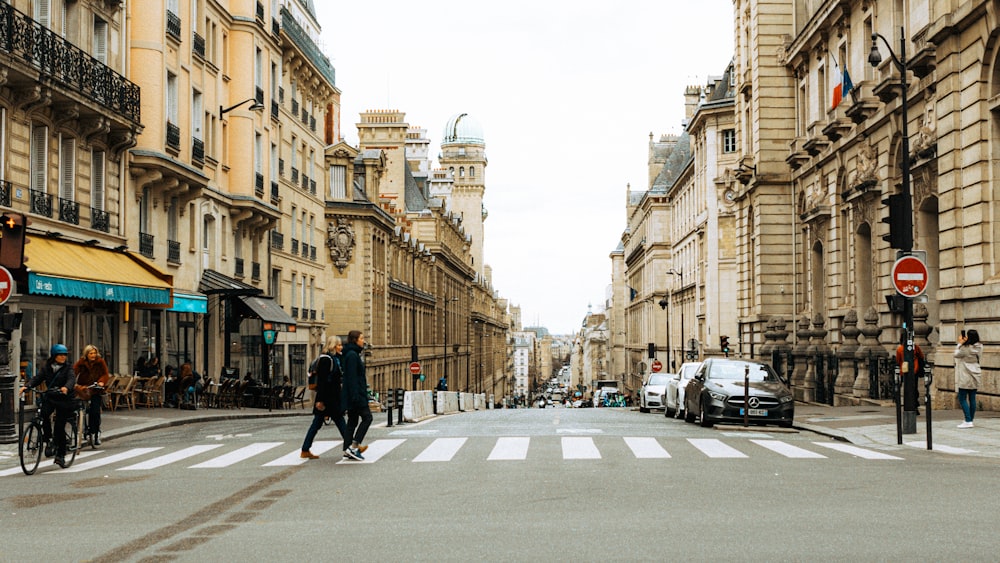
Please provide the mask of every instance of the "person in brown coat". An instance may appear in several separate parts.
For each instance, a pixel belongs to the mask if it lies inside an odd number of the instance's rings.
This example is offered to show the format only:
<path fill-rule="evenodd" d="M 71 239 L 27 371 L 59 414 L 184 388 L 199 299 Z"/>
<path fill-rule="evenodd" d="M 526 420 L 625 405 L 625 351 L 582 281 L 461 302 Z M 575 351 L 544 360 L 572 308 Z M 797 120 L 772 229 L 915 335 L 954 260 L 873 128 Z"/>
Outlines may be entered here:
<path fill-rule="evenodd" d="M 73 370 L 76 377 L 76 384 L 74 388 L 77 398 L 89 403 L 87 407 L 89 428 L 93 438 L 94 446 L 100 445 L 100 434 L 102 399 L 103 392 L 110 378 L 109 371 L 106 363 L 97 348 L 93 345 L 88 345 L 83 349 L 83 353 L 73 366 Z M 90 389 L 93 384 L 99 385 L 101 389 Z"/>

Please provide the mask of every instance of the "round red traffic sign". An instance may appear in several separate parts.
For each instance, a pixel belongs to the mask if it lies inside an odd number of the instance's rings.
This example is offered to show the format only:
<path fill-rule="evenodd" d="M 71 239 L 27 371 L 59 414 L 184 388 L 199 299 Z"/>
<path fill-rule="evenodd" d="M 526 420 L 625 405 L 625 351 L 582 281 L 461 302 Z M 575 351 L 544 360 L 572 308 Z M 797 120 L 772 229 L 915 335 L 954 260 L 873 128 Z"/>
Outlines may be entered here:
<path fill-rule="evenodd" d="M 409 369 L 412 375 L 419 375 L 421 372 L 421 366 L 419 362 L 411 362 L 409 365 Z"/>
<path fill-rule="evenodd" d="M 652 365 L 651 363 L 651 368 L 653 372 L 660 372 L 662 369 L 662 363 L 658 360 L 653 360 Z"/>
<path fill-rule="evenodd" d="M 11 272 L 4 267 L 0 266 L 0 305 L 6 303 L 12 294 L 14 289 L 14 283 Z"/>
<path fill-rule="evenodd" d="M 924 262 L 916 256 L 908 255 L 900 258 L 893 264 L 892 271 L 892 276 L 893 284 L 897 292 L 906 297 L 915 297 L 921 295 L 926 289 L 928 282 L 928 271 Z"/>

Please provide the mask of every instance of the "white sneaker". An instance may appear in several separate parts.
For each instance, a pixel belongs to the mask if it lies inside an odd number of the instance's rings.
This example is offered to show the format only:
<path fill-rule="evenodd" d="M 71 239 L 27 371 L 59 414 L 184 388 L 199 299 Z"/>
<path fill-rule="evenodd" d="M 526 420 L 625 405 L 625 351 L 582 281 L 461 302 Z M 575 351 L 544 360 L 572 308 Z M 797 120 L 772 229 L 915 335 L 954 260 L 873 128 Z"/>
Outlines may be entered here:
<path fill-rule="evenodd" d="M 973 422 L 963 422 L 956 427 L 959 428 L 973 428 L 974 426 Z"/>

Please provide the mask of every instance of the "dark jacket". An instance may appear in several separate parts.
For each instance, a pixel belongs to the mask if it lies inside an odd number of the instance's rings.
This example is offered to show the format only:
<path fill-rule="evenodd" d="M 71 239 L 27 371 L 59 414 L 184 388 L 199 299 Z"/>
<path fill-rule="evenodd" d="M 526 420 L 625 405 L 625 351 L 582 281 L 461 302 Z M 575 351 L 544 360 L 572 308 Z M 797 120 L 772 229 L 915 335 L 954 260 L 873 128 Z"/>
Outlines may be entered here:
<path fill-rule="evenodd" d="M 343 405 L 345 410 L 362 408 L 368 406 L 367 383 L 365 372 L 365 366 L 362 354 L 362 348 L 355 343 L 347 343 L 343 349 L 343 358 L 344 370 L 342 392 Z"/>
<path fill-rule="evenodd" d="M 88 386 L 95 383 L 99 383 L 103 386 L 106 386 L 110 378 L 109 370 L 103 358 L 98 357 L 93 363 L 84 358 L 80 358 L 73 366 L 73 371 L 76 377 L 76 383 L 75 388 L 77 397 L 84 400 L 89 400 L 92 396 L 94 390 L 89 389 Z"/>
<path fill-rule="evenodd" d="M 342 365 L 340 356 L 335 356 L 329 353 L 323 353 L 318 359 L 316 366 L 317 373 L 316 382 L 316 393 L 315 402 L 320 402 L 324 404 L 324 410 L 320 411 L 313 407 L 313 414 L 323 414 L 327 416 L 336 416 L 341 404 L 341 390 L 343 375 Z"/>
<path fill-rule="evenodd" d="M 51 357 L 43 366 L 34 377 L 26 383 L 26 387 L 33 388 L 44 382 L 49 390 L 65 387 L 67 390 L 66 398 L 73 398 L 73 391 L 76 381 L 76 377 L 69 362 L 64 363 L 60 367 L 56 368 Z"/>

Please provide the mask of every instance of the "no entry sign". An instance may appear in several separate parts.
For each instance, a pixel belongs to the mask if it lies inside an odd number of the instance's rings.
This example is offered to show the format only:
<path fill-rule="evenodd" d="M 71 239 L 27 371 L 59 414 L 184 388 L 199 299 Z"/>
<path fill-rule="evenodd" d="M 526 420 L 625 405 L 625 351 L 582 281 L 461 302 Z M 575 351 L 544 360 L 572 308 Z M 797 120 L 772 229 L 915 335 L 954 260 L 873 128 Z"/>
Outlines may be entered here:
<path fill-rule="evenodd" d="M 14 286 L 12 275 L 7 268 L 0 266 L 0 304 L 6 303 L 11 296 Z"/>
<path fill-rule="evenodd" d="M 651 368 L 653 372 L 660 372 L 662 369 L 662 363 L 658 360 L 654 360 L 651 365 Z"/>
<path fill-rule="evenodd" d="M 409 365 L 409 369 L 412 375 L 419 375 L 421 372 L 421 366 L 419 362 L 411 362 Z"/>
<path fill-rule="evenodd" d="M 919 258 L 915 256 L 910 255 L 901 257 L 893 264 L 892 271 L 892 276 L 893 284 L 897 292 L 906 297 L 917 297 L 925 292 L 928 282 L 928 271 L 925 263 Z"/>

